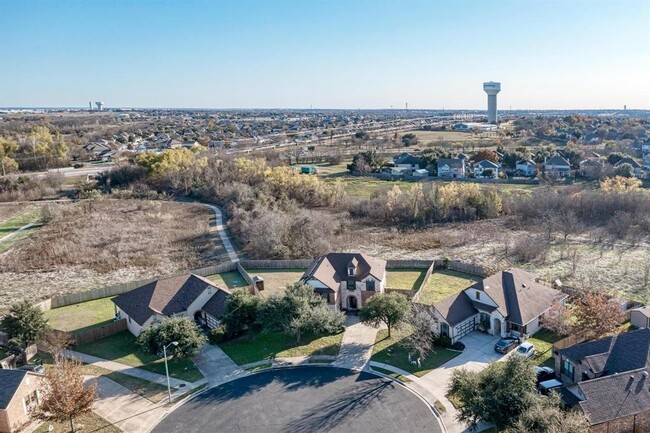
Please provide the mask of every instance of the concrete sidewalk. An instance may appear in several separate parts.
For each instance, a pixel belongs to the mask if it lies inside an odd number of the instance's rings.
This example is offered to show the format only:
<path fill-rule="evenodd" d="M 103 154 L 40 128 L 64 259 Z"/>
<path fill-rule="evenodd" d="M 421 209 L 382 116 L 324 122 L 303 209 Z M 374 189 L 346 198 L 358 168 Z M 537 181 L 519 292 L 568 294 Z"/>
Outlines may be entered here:
<path fill-rule="evenodd" d="M 223 215 L 220 209 L 216 206 L 208 204 L 202 203 L 201 204 L 210 208 L 214 211 L 215 215 L 215 223 L 216 229 L 219 234 L 225 249 L 229 257 L 232 262 L 238 262 L 239 258 L 229 238 L 224 226 L 223 221 Z"/>
<path fill-rule="evenodd" d="M 102 368 L 145 380 L 167 386 L 167 381 L 166 376 L 138 368 L 86 354 L 69 350 L 64 350 L 63 354 L 68 357 L 77 359 L 84 363 L 95 365 Z M 189 387 L 190 382 L 183 381 L 175 378 L 170 378 L 170 383 L 172 387 L 176 388 L 182 385 L 182 387 Z"/>
<path fill-rule="evenodd" d="M 335 366 L 353 369 L 363 369 L 367 367 L 370 360 L 378 329 L 362 324 L 359 320 L 357 316 L 347 316 L 346 321 L 346 328 L 343 337 L 340 351 L 337 360 L 332 364 Z"/>

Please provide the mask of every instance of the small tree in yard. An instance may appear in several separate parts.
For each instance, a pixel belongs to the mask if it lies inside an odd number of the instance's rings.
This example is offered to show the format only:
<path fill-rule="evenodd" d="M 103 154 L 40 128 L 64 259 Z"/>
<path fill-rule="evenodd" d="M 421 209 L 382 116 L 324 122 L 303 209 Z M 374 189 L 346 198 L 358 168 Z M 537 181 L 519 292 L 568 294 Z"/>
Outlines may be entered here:
<path fill-rule="evenodd" d="M 561 336 L 570 334 L 572 330 L 573 326 L 571 322 L 571 310 L 557 301 L 553 301 L 549 309 L 542 317 L 542 326 L 554 333 Z"/>
<path fill-rule="evenodd" d="M 575 411 L 565 411 L 561 409 L 561 400 L 558 395 L 554 392 L 549 396 L 539 396 L 535 400 L 535 404 L 524 412 L 513 427 L 508 430 L 512 433 L 589 433 L 589 425 L 585 417 L 581 412 Z"/>
<path fill-rule="evenodd" d="M 221 319 L 226 328 L 228 335 L 233 336 L 246 331 L 255 324 L 258 310 L 261 298 L 253 295 L 244 290 L 236 290 L 230 295 L 226 301 L 224 314 Z"/>
<path fill-rule="evenodd" d="M 148 328 L 138 336 L 136 343 L 146 352 L 162 355 L 163 351 L 163 347 L 174 341 L 179 343 L 174 349 L 174 356 L 181 357 L 190 357 L 206 342 L 206 338 L 200 331 L 197 325 L 191 319 L 184 317 L 179 318 L 170 318 L 166 319 L 158 326 Z"/>
<path fill-rule="evenodd" d="M 362 322 L 373 326 L 377 326 L 381 323 L 387 324 L 388 332 L 388 337 L 391 338 L 391 331 L 392 327 L 396 326 L 405 321 L 409 316 L 411 309 L 411 302 L 403 295 L 394 292 L 392 293 L 375 295 L 370 298 L 359 312 L 359 317 Z"/>
<path fill-rule="evenodd" d="M 0 323 L 0 329 L 9 334 L 12 343 L 22 347 L 26 347 L 37 342 L 43 333 L 49 328 L 48 323 L 41 309 L 32 305 L 27 300 L 22 302 L 12 305 L 7 315 L 3 317 Z"/>
<path fill-rule="evenodd" d="M 74 419 L 83 414 L 91 412 L 93 404 L 97 398 L 96 393 L 96 382 L 85 388 L 84 383 L 83 367 L 80 362 L 69 358 L 58 357 L 54 366 L 46 370 L 45 377 L 40 390 L 40 397 L 41 401 L 34 414 L 36 418 L 45 421 L 70 422 L 71 432 L 75 432 Z"/>
<path fill-rule="evenodd" d="M 432 352 L 436 335 L 433 330 L 435 325 L 435 320 L 431 313 L 427 309 L 414 306 L 413 311 L 407 322 L 411 332 L 409 336 L 403 340 L 403 344 L 409 351 L 409 361 L 414 355 L 417 366 L 421 366 L 421 362 Z"/>
<path fill-rule="evenodd" d="M 589 289 L 573 301 L 573 311 L 576 318 L 576 328 L 588 337 L 593 339 L 600 338 L 612 332 L 623 322 L 624 316 L 620 305 L 609 297 L 607 294 Z"/>

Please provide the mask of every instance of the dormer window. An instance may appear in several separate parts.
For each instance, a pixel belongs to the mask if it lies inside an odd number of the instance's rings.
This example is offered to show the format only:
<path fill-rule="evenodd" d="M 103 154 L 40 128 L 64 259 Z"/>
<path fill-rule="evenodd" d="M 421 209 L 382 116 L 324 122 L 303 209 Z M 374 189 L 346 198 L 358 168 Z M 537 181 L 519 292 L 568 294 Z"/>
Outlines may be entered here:
<path fill-rule="evenodd" d="M 478 291 L 476 291 L 475 296 L 476 300 L 480 300 L 480 292 Z"/>
<path fill-rule="evenodd" d="M 355 274 L 355 268 L 353 267 L 348 267 L 348 276 L 354 276 Z"/>

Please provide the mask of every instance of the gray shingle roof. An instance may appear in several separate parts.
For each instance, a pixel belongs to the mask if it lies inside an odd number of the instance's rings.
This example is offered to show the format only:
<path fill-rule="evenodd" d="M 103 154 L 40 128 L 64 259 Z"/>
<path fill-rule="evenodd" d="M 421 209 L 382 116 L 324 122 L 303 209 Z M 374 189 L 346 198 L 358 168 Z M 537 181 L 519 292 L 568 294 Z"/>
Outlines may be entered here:
<path fill-rule="evenodd" d="M 435 308 L 449 325 L 453 326 L 478 313 L 477 312 L 469 298 L 464 292 L 460 292 L 435 303 Z"/>
<path fill-rule="evenodd" d="M 142 326 L 152 315 L 159 314 L 165 316 L 170 316 L 185 311 L 196 300 L 198 296 L 210 286 L 217 287 L 210 281 L 193 273 L 184 275 L 157 280 L 115 297 L 112 301 L 133 320 Z"/>
<path fill-rule="evenodd" d="M 558 155 L 556 155 L 546 160 L 545 165 L 561 166 L 565 166 L 570 167 L 570 165 L 568 161 L 564 158 Z"/>
<path fill-rule="evenodd" d="M 464 163 L 463 164 L 463 160 L 455 158 L 439 158 L 438 161 L 438 167 L 441 167 L 445 165 L 449 166 L 451 168 L 462 168 Z"/>
<path fill-rule="evenodd" d="M 334 291 L 338 290 L 341 282 L 347 280 L 347 273 L 348 265 L 355 264 L 355 280 L 359 281 L 370 275 L 379 281 L 384 277 L 387 261 L 359 253 L 330 253 L 314 260 L 307 271 L 300 280 L 305 281 L 313 277 Z"/>
<path fill-rule="evenodd" d="M 0 369 L 0 382 L 3 386 L 0 386 L 0 409 L 5 409 L 8 407 L 23 379 L 28 373 L 26 370 Z"/>
<path fill-rule="evenodd" d="M 218 288 L 216 292 L 206 303 L 201 309 L 213 317 L 217 319 L 221 317 L 225 310 L 225 306 L 230 292 L 225 289 Z"/>

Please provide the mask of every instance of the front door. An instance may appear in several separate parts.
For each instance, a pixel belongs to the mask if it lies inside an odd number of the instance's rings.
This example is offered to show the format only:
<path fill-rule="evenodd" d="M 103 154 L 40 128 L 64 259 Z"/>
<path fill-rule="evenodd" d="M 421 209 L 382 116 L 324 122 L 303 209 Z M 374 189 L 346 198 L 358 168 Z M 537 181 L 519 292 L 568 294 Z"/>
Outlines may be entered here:
<path fill-rule="evenodd" d="M 494 321 L 494 335 L 500 336 L 501 334 L 501 322 L 499 319 L 495 318 Z"/>
<path fill-rule="evenodd" d="M 356 310 L 357 308 L 357 298 L 354 296 L 349 296 L 348 299 L 348 309 L 351 310 Z"/>

